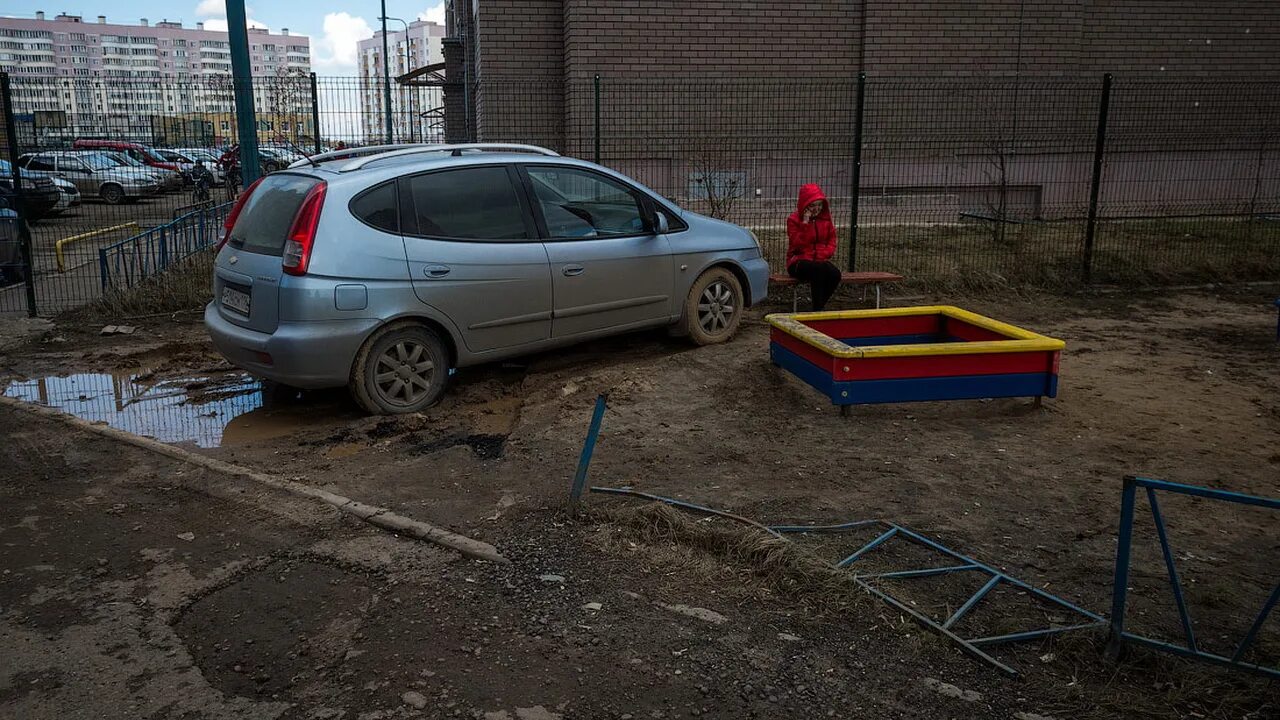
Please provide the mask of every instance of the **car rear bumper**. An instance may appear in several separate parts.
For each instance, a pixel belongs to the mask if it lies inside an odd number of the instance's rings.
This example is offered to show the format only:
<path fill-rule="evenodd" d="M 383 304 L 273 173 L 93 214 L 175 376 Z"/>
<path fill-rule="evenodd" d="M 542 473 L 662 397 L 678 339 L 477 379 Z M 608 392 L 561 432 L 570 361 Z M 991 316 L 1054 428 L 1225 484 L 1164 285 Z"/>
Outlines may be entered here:
<path fill-rule="evenodd" d="M 206 328 L 215 347 L 231 363 L 253 374 L 290 386 L 306 389 L 346 386 L 348 382 L 355 355 L 364 341 L 381 322 L 375 319 L 350 319 L 295 323 L 281 322 L 273 333 L 263 333 L 238 326 L 223 318 L 215 301 L 206 306 L 204 318 Z"/>

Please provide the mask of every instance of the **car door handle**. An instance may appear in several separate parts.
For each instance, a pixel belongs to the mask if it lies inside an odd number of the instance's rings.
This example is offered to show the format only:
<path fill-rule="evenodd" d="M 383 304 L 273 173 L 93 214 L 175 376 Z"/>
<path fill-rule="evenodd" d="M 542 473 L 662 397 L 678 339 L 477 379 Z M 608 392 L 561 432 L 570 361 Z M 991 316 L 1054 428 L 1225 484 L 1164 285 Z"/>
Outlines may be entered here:
<path fill-rule="evenodd" d="M 436 278 L 446 277 L 451 271 L 451 267 L 440 265 L 429 265 L 424 268 L 423 272 L 427 277 Z"/>
<path fill-rule="evenodd" d="M 567 277 L 573 277 L 581 275 L 585 272 L 585 268 L 580 265 L 567 265 L 562 268 L 563 275 Z"/>

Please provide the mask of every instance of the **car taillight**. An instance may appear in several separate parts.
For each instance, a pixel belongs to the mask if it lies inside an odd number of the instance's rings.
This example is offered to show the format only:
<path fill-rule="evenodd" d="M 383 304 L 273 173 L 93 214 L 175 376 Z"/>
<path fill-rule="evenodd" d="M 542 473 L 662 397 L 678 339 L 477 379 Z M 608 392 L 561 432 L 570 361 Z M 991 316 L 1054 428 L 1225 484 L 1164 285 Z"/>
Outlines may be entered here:
<path fill-rule="evenodd" d="M 247 188 L 239 196 L 228 215 L 224 223 L 224 235 L 213 251 L 216 253 L 229 241 L 230 235 L 238 217 L 244 206 L 251 195 L 258 185 L 266 177 L 264 176 L 255 181 Z"/>
<path fill-rule="evenodd" d="M 282 255 L 282 269 L 287 274 L 298 276 L 306 274 L 327 189 L 327 183 L 322 181 L 309 190 L 291 225 Z"/>

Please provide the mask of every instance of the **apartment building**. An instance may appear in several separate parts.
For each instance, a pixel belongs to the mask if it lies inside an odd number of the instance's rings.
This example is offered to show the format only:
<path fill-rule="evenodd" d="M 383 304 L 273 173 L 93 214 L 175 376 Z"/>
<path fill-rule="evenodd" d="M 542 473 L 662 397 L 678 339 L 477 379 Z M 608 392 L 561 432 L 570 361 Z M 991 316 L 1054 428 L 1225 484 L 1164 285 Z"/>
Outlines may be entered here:
<path fill-rule="evenodd" d="M 395 140 L 436 140 L 444 138 L 440 117 L 441 93 L 439 89 L 424 89 L 396 85 L 395 79 L 415 69 L 444 62 L 443 43 L 446 33 L 445 25 L 418 19 L 397 31 L 388 30 L 389 74 L 393 82 L 391 105 Z M 361 102 L 362 130 L 366 138 L 375 139 L 385 136 L 384 96 L 381 83 L 384 76 L 382 32 L 378 30 L 372 37 L 358 42 L 358 60 L 361 83 Z"/>
<path fill-rule="evenodd" d="M 195 128 L 198 134 L 224 136 L 234 131 L 229 34 L 206 29 L 199 21 L 193 28 L 168 19 L 152 24 L 145 17 L 135 24 L 111 23 L 101 14 L 91 23 L 76 15 L 60 14 L 49 20 L 39 11 L 34 18 L 0 17 L 0 70 L 12 77 L 15 109 L 31 127 L 25 129 L 38 141 L 94 131 L 156 142 L 165 135 Z M 310 133 L 309 93 L 310 39 L 282 29 L 279 33 L 250 28 L 251 72 L 256 77 L 255 96 L 263 132 Z"/>

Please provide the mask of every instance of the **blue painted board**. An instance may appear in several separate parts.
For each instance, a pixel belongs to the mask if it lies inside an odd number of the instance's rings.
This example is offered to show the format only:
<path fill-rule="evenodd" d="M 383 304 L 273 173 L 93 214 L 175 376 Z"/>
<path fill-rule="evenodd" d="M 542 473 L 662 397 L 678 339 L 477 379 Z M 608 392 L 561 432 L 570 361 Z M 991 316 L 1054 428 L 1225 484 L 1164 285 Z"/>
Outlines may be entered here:
<path fill-rule="evenodd" d="M 1024 373 L 991 375 L 938 377 L 835 382 L 829 374 L 802 357 L 775 343 L 771 343 L 770 350 L 772 361 L 787 370 L 831 399 L 834 404 L 843 405 L 1014 397 L 1056 397 L 1057 376 L 1051 373 Z"/>

